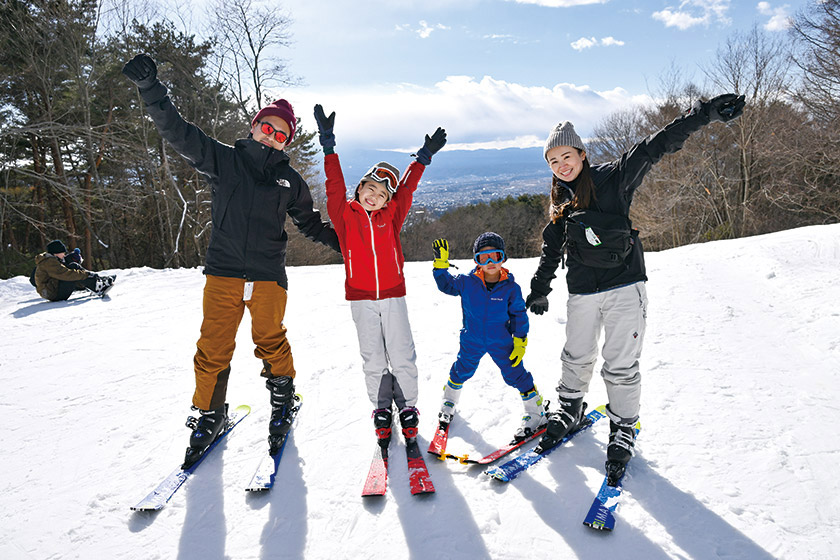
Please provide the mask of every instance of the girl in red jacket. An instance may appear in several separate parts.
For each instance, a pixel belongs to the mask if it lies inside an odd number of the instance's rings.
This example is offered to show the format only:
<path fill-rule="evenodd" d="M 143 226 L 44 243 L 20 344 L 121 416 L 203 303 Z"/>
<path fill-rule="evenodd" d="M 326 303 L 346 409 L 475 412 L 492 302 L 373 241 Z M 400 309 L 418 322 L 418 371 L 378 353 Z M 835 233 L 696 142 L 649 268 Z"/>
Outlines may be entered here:
<path fill-rule="evenodd" d="M 431 162 L 431 157 L 442 148 L 446 141 L 446 132 L 439 127 L 431 137 L 426 135 L 424 144 L 400 180 L 398 168 L 383 161 L 375 165 L 362 177 L 352 199 L 346 199 L 346 187 L 338 156 L 335 152 L 334 112 L 327 118 L 321 105 L 315 105 L 315 117 L 319 130 L 319 140 L 325 154 L 327 210 L 338 237 L 344 259 L 346 276 L 345 289 L 357 330 L 368 395 L 374 407 L 373 415 L 376 432 L 382 446 L 387 446 L 390 440 L 393 414 L 391 403 L 396 405 L 405 439 L 416 438 L 419 420 L 416 405 L 418 395 L 416 357 L 405 301 L 404 259 L 400 241 L 400 231 L 413 200 L 413 195 L 424 170 Z"/>

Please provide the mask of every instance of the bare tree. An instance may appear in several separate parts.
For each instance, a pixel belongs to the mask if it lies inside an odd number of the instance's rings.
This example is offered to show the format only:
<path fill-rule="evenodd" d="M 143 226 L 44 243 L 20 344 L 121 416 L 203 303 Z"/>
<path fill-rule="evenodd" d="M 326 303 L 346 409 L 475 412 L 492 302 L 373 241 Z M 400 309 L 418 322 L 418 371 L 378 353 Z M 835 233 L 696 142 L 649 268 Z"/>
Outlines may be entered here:
<path fill-rule="evenodd" d="M 212 10 L 213 15 L 211 29 L 217 43 L 217 64 L 222 82 L 227 84 L 245 120 L 249 119 L 262 105 L 272 101 L 268 96 L 268 89 L 293 83 L 282 60 L 278 56 L 277 51 L 289 45 L 291 41 L 290 27 L 291 19 L 276 7 L 255 6 L 252 0 L 215 0 Z"/>

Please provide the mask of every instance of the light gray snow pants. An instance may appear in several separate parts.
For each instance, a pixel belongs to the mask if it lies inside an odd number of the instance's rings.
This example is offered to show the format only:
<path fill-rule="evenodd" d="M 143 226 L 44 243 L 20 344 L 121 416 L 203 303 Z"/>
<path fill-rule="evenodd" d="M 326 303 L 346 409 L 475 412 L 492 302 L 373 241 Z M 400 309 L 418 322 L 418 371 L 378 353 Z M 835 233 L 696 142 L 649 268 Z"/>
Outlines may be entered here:
<path fill-rule="evenodd" d="M 569 391 L 562 390 L 562 395 L 571 397 L 580 396 L 588 390 L 598 353 L 598 345 L 602 326 L 605 334 L 602 354 L 604 361 L 601 373 L 606 385 L 610 411 L 625 422 L 636 422 L 640 410 L 641 378 L 639 364 L 646 324 L 647 295 L 644 283 L 638 282 L 634 284 L 594 294 L 570 294 L 567 305 L 566 343 L 561 356 L 562 366 L 561 384 Z"/>
<path fill-rule="evenodd" d="M 416 353 L 408 317 L 406 301 L 404 297 L 376 300 L 351 301 L 351 313 L 356 326 L 368 395 L 375 408 L 389 408 L 393 399 L 399 410 L 403 408 L 416 406 L 418 395 L 418 372 L 415 364 Z"/>

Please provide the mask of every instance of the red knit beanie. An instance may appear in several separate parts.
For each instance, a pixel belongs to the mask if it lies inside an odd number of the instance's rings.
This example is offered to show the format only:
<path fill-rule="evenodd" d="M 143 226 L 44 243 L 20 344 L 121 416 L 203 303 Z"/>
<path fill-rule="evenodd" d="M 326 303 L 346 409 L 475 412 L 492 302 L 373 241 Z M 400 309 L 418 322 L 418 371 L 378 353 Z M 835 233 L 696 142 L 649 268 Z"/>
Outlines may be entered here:
<path fill-rule="evenodd" d="M 290 131 L 288 142 L 291 142 L 295 134 L 296 126 L 296 120 L 293 109 L 290 103 L 284 99 L 279 99 L 268 105 L 262 108 L 254 117 L 251 124 L 251 128 L 263 117 L 269 115 L 273 115 L 282 119 L 288 124 Z"/>

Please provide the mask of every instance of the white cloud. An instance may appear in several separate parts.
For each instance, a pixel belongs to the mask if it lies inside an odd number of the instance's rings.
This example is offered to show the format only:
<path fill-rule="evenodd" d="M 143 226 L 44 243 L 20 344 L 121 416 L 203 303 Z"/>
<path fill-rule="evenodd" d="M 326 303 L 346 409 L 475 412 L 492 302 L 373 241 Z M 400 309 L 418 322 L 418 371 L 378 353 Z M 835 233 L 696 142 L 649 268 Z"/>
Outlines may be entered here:
<path fill-rule="evenodd" d="M 571 43 L 571 47 L 575 50 L 580 51 L 598 45 L 597 39 L 593 37 L 589 38 L 583 37 Z"/>
<path fill-rule="evenodd" d="M 609 2 L 609 0 L 507 0 L 522 4 L 529 4 L 554 8 L 561 8 L 585 5 L 598 4 L 603 4 Z"/>
<path fill-rule="evenodd" d="M 599 40 L 594 37 L 589 38 L 583 37 L 571 43 L 571 47 L 575 50 L 580 51 L 600 45 L 601 46 L 623 46 L 625 43 L 612 37 L 605 37 Z"/>
<path fill-rule="evenodd" d="M 726 16 L 730 6 L 730 0 L 684 0 L 677 8 L 669 7 L 652 14 L 653 19 L 663 22 L 666 27 L 676 27 L 682 31 L 698 25 L 708 26 L 715 21 L 725 25 L 732 21 Z"/>
<path fill-rule="evenodd" d="M 791 18 L 788 12 L 790 6 L 786 4 L 781 7 L 773 8 L 769 2 L 758 2 L 757 9 L 761 15 L 770 16 L 768 22 L 764 25 L 764 29 L 768 31 L 785 31 L 791 26 Z"/>
<path fill-rule="evenodd" d="M 425 39 L 429 37 L 433 31 L 440 30 L 447 30 L 451 28 L 439 23 L 430 26 L 424 19 L 419 22 L 419 27 L 414 27 L 408 24 L 398 24 L 394 27 L 396 31 L 407 31 L 417 33 L 420 38 Z"/>
<path fill-rule="evenodd" d="M 621 88 L 605 91 L 596 91 L 589 87 L 560 82 L 552 87 L 530 86 L 498 80 L 488 76 L 479 79 L 469 76 L 450 76 L 430 88 L 410 84 L 367 84 L 356 87 L 342 87 L 327 91 L 317 91 L 307 88 L 285 94 L 293 103 L 305 129 L 315 130 L 312 108 L 315 103 L 321 103 L 327 112 L 336 111 L 336 133 L 339 152 L 342 146 L 356 148 L 415 150 L 421 145 L 424 137 L 440 125 L 448 131 L 449 147 L 500 147 L 541 145 L 551 128 L 561 120 L 572 120 L 581 134 L 586 134 L 604 117 L 613 111 L 649 101 L 648 96 L 633 96 Z"/>

